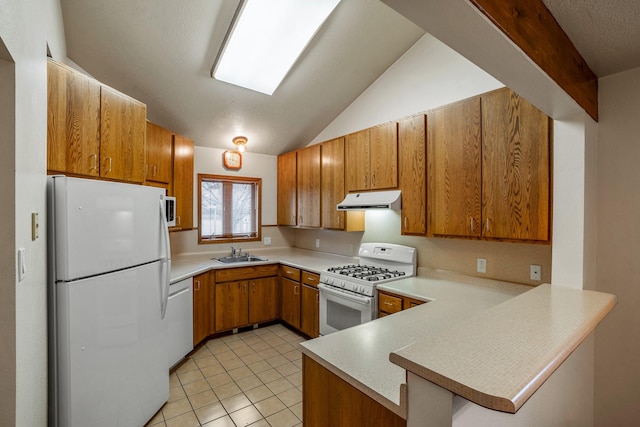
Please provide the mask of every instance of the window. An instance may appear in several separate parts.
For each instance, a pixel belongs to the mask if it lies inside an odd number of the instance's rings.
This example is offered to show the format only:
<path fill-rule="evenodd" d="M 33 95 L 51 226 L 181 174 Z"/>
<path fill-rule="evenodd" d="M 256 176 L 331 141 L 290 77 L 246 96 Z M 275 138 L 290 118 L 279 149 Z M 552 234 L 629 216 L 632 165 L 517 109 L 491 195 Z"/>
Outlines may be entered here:
<path fill-rule="evenodd" d="M 234 177 L 215 175 L 198 174 L 199 202 L 199 243 L 214 243 L 238 241 L 252 241 L 261 239 L 261 178 Z"/>

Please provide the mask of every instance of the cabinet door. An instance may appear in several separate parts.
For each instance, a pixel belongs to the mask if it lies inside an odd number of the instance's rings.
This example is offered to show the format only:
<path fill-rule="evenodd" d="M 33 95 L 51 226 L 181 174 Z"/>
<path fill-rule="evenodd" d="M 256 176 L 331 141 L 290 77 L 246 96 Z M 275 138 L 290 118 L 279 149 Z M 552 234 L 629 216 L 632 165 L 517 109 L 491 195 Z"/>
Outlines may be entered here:
<path fill-rule="evenodd" d="M 298 225 L 308 227 L 320 227 L 321 223 L 321 200 L 320 196 L 321 186 L 321 146 L 317 144 L 298 151 L 297 158 L 297 191 L 298 213 Z"/>
<path fill-rule="evenodd" d="M 281 304 L 281 318 L 292 326 L 299 329 L 300 327 L 300 306 L 301 302 L 300 291 L 301 284 L 286 278 L 280 278 L 281 282 L 282 297 Z"/>
<path fill-rule="evenodd" d="M 189 229 L 193 228 L 193 196 L 194 174 L 194 142 L 186 137 L 173 134 L 173 184 L 171 194 L 176 197 L 177 208 L 176 219 L 176 226 L 185 229 Z"/>
<path fill-rule="evenodd" d="M 402 234 L 413 234 L 422 235 L 426 234 L 426 199 L 427 195 L 426 186 L 426 117 L 423 113 L 400 121 L 398 134 L 399 144 L 399 178 L 402 197 L 401 228 Z"/>
<path fill-rule="evenodd" d="M 278 318 L 279 310 L 279 300 L 278 277 L 269 277 L 267 278 L 262 278 L 249 280 L 249 323 L 254 324 Z"/>
<path fill-rule="evenodd" d="M 478 97 L 435 110 L 428 114 L 429 128 L 427 167 L 428 167 L 428 231 L 430 235 L 469 236 L 481 237 L 481 170 L 480 157 L 481 143 L 480 98 Z"/>
<path fill-rule="evenodd" d="M 209 273 L 204 273 L 194 277 L 193 290 L 193 337 L 194 347 L 198 344 L 211 333 L 213 333 L 213 300 L 212 283 Z"/>
<path fill-rule="evenodd" d="M 101 86 L 101 118 L 100 127 L 101 131 L 100 152 L 100 177 L 142 183 L 145 178 L 146 154 L 145 146 L 146 140 L 146 106 L 141 103 L 105 86 Z"/>
<path fill-rule="evenodd" d="M 370 141 L 369 128 L 355 133 L 347 135 L 345 141 L 345 159 L 346 165 L 345 167 L 346 191 L 350 192 L 366 190 L 370 190 L 370 177 L 371 173 L 370 166 Z"/>
<path fill-rule="evenodd" d="M 238 281 L 234 282 L 224 283 L 215 285 L 215 331 L 217 332 L 231 329 L 248 324 L 248 281 Z"/>
<path fill-rule="evenodd" d="M 157 182 L 167 183 L 171 182 L 172 172 L 172 132 L 148 121 L 146 125 L 147 143 L 147 157 L 146 180 Z"/>
<path fill-rule="evenodd" d="M 398 187 L 398 151 L 397 122 L 390 122 L 370 128 L 370 169 L 371 173 L 370 182 L 370 188 L 374 190 L 396 188 Z"/>
<path fill-rule="evenodd" d="M 296 210 L 297 204 L 297 152 L 291 152 L 278 156 L 277 164 L 277 209 L 278 225 L 297 225 L 297 214 Z"/>
<path fill-rule="evenodd" d="M 91 176 L 99 176 L 100 116 L 100 84 L 96 81 L 55 62 L 48 61 L 48 108 L 47 131 L 47 169 L 51 171 Z"/>
<path fill-rule="evenodd" d="M 483 222 L 483 236 L 499 238 L 547 241 L 549 237 L 550 172 L 549 167 L 550 145 L 550 120 L 545 114 L 510 90 L 502 89 L 482 96 L 483 155 L 482 160 L 483 182 L 482 192 Z"/>
<path fill-rule="evenodd" d="M 319 293 L 318 289 L 307 285 L 302 285 L 301 300 L 301 317 L 300 328 L 302 332 L 311 337 L 314 338 L 319 336 Z"/>
<path fill-rule="evenodd" d="M 336 205 L 344 199 L 345 195 L 345 173 L 344 166 L 345 148 L 344 137 L 339 138 L 322 143 L 321 179 L 322 189 L 322 225 L 324 228 L 341 229 L 345 229 L 345 213 L 336 209 Z"/>

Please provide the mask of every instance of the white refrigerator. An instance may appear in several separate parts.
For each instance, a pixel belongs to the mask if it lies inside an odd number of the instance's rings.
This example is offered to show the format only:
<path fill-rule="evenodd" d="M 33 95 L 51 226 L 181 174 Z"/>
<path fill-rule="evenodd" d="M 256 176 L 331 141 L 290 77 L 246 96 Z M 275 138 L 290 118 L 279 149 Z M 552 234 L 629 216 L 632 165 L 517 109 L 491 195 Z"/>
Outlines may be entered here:
<path fill-rule="evenodd" d="M 48 270 L 49 374 L 49 425 L 61 427 L 143 426 L 169 398 L 169 381 L 167 351 L 168 324 L 165 318 L 170 276 L 170 247 L 165 212 L 164 190 L 146 186 L 58 176 L 48 178 Z"/>

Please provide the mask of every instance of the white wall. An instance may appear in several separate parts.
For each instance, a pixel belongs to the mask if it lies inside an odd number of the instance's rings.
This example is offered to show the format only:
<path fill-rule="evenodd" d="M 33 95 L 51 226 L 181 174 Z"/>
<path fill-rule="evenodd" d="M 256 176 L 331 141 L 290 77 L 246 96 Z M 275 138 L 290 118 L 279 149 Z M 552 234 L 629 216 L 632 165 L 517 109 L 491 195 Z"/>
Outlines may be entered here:
<path fill-rule="evenodd" d="M 2 202 L 15 206 L 15 222 L 4 219 L 1 226 L 5 235 L 5 226 L 15 230 L 15 242 L 3 241 L 2 255 L 15 260 L 16 248 L 26 248 L 26 278 L 18 283 L 15 279 L 15 262 L 11 262 L 13 283 L 6 283 L 3 275 L 3 293 L 10 297 L 15 291 L 15 329 L 0 328 L 0 339 L 3 344 L 15 340 L 15 404 L 4 408 L 4 402 L 0 402 L 0 424 L 22 426 L 46 426 L 47 393 L 46 258 L 46 210 L 45 199 L 47 99 L 46 55 L 48 45 L 55 59 L 66 58 L 66 53 L 59 1 L 53 0 L 0 0 L 0 36 L 15 65 L 15 137 L 12 143 L 15 147 L 15 163 L 10 170 L 15 170 L 15 198 L 11 198 L 14 193 L 5 187 L 6 183 L 0 183 L 1 196 L 10 196 Z M 41 220 L 40 239 L 31 241 L 31 212 L 39 212 Z M 0 102 L 4 111 L 6 104 Z"/>
<path fill-rule="evenodd" d="M 604 78 L 599 80 L 599 96 L 600 116 L 598 131 L 597 165 L 598 169 L 597 278 L 596 290 L 614 293 L 618 298 L 618 304 L 596 331 L 595 425 L 605 427 L 614 425 L 623 426 L 640 425 L 640 411 L 638 406 L 640 392 L 640 250 L 640 68 Z"/>
<path fill-rule="evenodd" d="M 324 141 L 389 121 L 397 119 L 505 86 L 504 85 L 427 33 L 364 92 L 311 142 L 316 143 Z"/>

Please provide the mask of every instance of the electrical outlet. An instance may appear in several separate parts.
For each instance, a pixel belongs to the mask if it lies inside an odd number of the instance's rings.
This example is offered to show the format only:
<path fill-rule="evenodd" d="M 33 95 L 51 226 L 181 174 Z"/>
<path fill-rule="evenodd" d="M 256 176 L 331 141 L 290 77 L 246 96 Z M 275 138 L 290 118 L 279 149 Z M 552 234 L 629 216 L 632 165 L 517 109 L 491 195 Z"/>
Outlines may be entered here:
<path fill-rule="evenodd" d="M 530 279 L 532 280 L 541 281 L 541 266 L 539 265 L 530 265 Z"/>
<path fill-rule="evenodd" d="M 271 237 L 267 236 L 265 236 L 264 239 L 264 245 L 270 245 L 272 244 Z"/>
<path fill-rule="evenodd" d="M 318 248 L 320 247 L 320 239 L 316 239 L 315 242 L 315 247 Z"/>
<path fill-rule="evenodd" d="M 477 272 L 484 273 L 486 273 L 486 259 L 480 258 L 478 258 L 477 261 Z"/>

